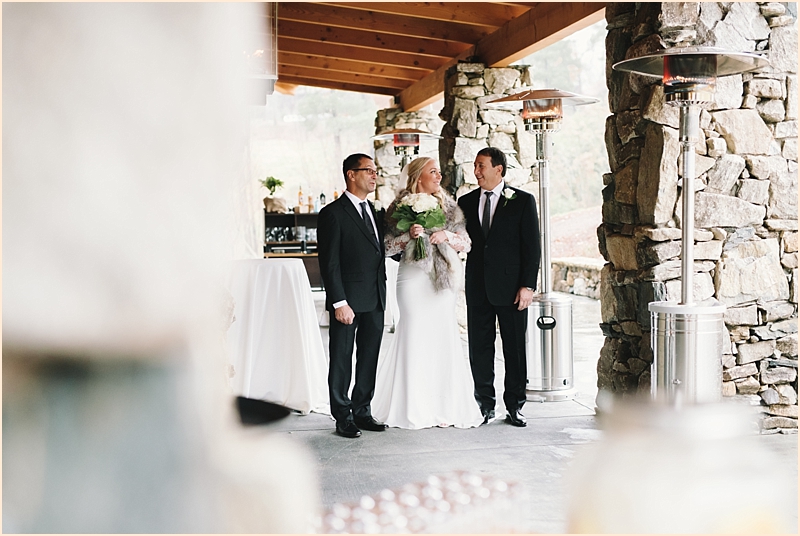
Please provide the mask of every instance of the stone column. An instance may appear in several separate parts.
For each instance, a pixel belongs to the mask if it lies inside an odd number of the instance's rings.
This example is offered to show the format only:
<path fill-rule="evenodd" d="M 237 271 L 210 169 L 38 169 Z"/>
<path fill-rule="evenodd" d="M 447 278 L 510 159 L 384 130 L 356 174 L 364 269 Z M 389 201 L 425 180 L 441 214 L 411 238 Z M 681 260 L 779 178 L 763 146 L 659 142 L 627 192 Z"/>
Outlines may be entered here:
<path fill-rule="evenodd" d="M 399 183 L 399 177 L 402 170 L 400 166 L 402 157 L 395 154 L 392 141 L 374 141 L 375 162 L 378 169 L 378 187 L 376 193 L 376 197 L 385 207 L 394 200 L 396 191 L 404 186 Z M 434 113 L 424 110 L 413 112 L 403 112 L 397 108 L 390 108 L 379 110 L 375 121 L 376 135 L 392 129 L 418 129 L 436 134 L 440 133 L 443 123 Z M 438 159 L 438 144 L 435 139 L 421 142 L 419 155 L 432 157 Z"/>
<path fill-rule="evenodd" d="M 445 121 L 439 151 L 444 185 L 458 197 L 478 186 L 472 168 L 477 151 L 488 146 L 497 147 L 507 152 L 509 166 L 505 179 L 509 184 L 535 193 L 538 188 L 532 181 L 531 168 L 535 158 L 535 139 L 533 135 L 525 131 L 519 113 L 490 109 L 487 103 L 491 101 L 516 92 L 520 87 L 530 85 L 529 66 L 501 68 L 487 68 L 481 63 L 459 63 L 449 69 L 446 75 L 444 105 L 439 117 Z"/>
<path fill-rule="evenodd" d="M 725 317 L 730 343 L 725 349 L 723 395 L 751 396 L 766 406 L 765 428 L 797 428 L 797 15 L 781 3 L 609 3 L 607 9 L 607 77 L 611 115 L 607 121 L 605 134 L 611 172 L 604 177 L 603 223 L 598 229 L 599 247 L 606 261 L 601 285 L 602 325 L 606 338 L 598 364 L 598 388 L 623 396 L 649 390 L 651 357 L 648 303 L 655 300 L 680 300 L 681 180 L 679 174 L 678 109 L 665 104 L 663 88 L 655 79 L 611 71 L 612 63 L 671 47 L 697 45 L 716 46 L 734 51 L 764 51 L 773 65 L 763 71 L 718 79 L 715 103 L 701 113 L 700 141 L 696 147 L 696 212 L 694 296 L 698 301 L 714 297 L 728 307 Z"/>

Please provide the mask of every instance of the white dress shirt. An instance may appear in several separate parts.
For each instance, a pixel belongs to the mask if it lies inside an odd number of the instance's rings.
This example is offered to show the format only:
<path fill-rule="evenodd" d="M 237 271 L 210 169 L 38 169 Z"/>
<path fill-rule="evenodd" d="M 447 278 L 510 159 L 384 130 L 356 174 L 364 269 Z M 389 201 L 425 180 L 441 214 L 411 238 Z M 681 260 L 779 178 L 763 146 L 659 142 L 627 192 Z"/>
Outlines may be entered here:
<path fill-rule="evenodd" d="M 502 195 L 502 192 L 506 185 L 502 180 L 492 191 L 490 211 L 490 226 L 493 221 L 494 215 L 498 205 L 499 200 Z M 481 194 L 479 199 L 478 214 L 480 223 L 483 224 L 483 212 L 486 200 L 486 196 L 485 193 L 490 190 L 481 189 Z"/>
<path fill-rule="evenodd" d="M 361 208 L 361 203 L 364 202 L 368 203 L 367 210 L 367 214 L 372 225 L 376 237 L 378 237 L 377 227 L 372 214 L 372 210 L 370 210 L 369 203 L 366 199 L 362 200 L 347 190 L 345 190 L 344 193 L 350 200 L 354 205 L 360 217 L 362 213 Z M 380 238 L 377 239 L 380 241 Z"/>

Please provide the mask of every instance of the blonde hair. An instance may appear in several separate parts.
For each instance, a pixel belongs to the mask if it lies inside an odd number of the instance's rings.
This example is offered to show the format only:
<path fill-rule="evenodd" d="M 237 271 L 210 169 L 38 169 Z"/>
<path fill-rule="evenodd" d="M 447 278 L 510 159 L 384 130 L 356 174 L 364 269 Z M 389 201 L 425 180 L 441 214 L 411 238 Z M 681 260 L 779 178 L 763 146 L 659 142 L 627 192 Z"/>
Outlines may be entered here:
<path fill-rule="evenodd" d="M 413 160 L 407 165 L 407 173 L 408 177 L 405 189 L 411 193 L 419 193 L 417 190 L 420 177 L 425 166 L 426 166 L 431 162 L 436 162 L 432 157 L 420 157 Z M 438 191 L 432 195 L 438 199 L 440 206 L 444 207 L 443 189 L 441 187 Z"/>

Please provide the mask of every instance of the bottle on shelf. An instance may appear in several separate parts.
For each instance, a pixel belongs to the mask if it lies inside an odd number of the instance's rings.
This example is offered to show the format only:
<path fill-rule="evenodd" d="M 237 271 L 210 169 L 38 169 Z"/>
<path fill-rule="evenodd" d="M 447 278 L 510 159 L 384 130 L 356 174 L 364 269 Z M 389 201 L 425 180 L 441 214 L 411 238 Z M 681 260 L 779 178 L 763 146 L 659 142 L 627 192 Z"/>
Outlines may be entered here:
<path fill-rule="evenodd" d="M 333 195 L 333 199 L 336 200 L 338 199 L 339 195 L 338 190 L 335 189 Z"/>
<path fill-rule="evenodd" d="M 322 192 L 319 197 L 320 208 L 326 205 L 326 197 L 324 193 L 325 192 Z"/>
<path fill-rule="evenodd" d="M 296 211 L 300 213 L 304 212 L 303 208 L 305 199 L 303 193 L 302 186 L 300 186 L 298 190 L 298 211 Z"/>

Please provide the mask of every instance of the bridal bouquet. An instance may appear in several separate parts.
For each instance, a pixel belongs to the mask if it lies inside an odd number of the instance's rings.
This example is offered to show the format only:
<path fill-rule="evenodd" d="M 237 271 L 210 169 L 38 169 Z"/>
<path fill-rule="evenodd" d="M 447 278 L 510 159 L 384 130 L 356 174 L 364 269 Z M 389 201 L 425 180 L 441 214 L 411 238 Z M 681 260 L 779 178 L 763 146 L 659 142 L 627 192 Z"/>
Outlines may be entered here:
<path fill-rule="evenodd" d="M 397 229 L 402 232 L 406 232 L 414 224 L 418 224 L 427 229 L 444 226 L 446 222 L 445 215 L 436 198 L 429 194 L 421 193 L 419 194 L 410 194 L 402 198 L 398 203 L 392 217 L 397 220 Z M 415 259 L 419 260 L 428 256 L 425 245 L 421 236 L 416 238 L 415 253 Z"/>

